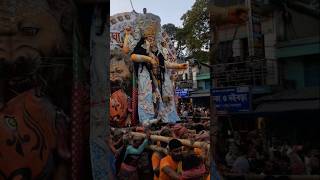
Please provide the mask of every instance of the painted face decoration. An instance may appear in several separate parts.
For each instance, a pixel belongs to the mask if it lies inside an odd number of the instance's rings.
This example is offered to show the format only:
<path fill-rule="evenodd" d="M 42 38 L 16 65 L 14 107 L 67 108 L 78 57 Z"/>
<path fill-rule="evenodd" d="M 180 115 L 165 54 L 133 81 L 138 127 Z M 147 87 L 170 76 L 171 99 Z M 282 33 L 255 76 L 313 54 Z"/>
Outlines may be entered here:
<path fill-rule="evenodd" d="M 127 116 L 128 110 L 128 106 L 127 95 L 120 89 L 112 94 L 110 98 L 110 107 L 111 125 L 114 126 L 124 126 L 125 121 Z"/>
<path fill-rule="evenodd" d="M 59 142 L 56 142 L 55 115 L 55 110 L 49 102 L 37 97 L 32 93 L 25 90 L 34 87 L 34 80 L 44 68 L 43 64 L 51 65 L 51 68 L 44 72 L 52 78 L 53 67 L 56 63 L 57 58 L 52 57 L 64 56 L 69 53 L 70 41 L 67 40 L 67 31 L 72 29 L 71 22 L 69 25 L 70 16 L 62 18 L 65 14 L 65 11 L 72 12 L 72 9 L 68 7 L 68 0 L 58 0 L 53 3 L 49 0 L 0 0 L 0 66 L 4 68 L 0 70 L 0 79 L 5 79 L 11 88 L 20 93 L 18 96 L 6 96 L 6 106 L 0 112 L 0 179 L 44 179 L 42 175 L 47 175 L 53 171 L 52 167 L 53 151 Z M 59 72 L 63 71 L 60 65 Z M 59 73 L 53 76 L 59 77 Z M 50 78 L 44 77 L 43 79 L 47 80 Z M 64 142 L 63 137 L 60 142 Z M 24 88 L 27 83 L 28 87 Z"/>
<path fill-rule="evenodd" d="M 5 143 L 0 143 L 0 179 L 12 177 L 21 177 L 33 179 L 43 175 L 44 171 L 50 165 L 51 161 L 52 152 L 56 145 L 54 121 L 55 116 L 53 112 L 49 112 L 50 106 L 34 96 L 32 92 L 27 92 L 18 96 L 9 102 L 5 108 L 0 113 L 0 141 Z"/>

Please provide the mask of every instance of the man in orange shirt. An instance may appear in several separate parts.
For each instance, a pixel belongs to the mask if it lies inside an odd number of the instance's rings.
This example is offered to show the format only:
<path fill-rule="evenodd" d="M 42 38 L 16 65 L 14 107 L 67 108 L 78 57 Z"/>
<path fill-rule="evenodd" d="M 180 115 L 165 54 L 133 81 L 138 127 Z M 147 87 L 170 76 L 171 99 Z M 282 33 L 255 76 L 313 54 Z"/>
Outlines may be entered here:
<path fill-rule="evenodd" d="M 178 164 L 182 159 L 182 144 L 179 140 L 175 139 L 173 139 L 169 141 L 169 154 L 160 161 L 160 172 L 159 179 L 162 180 L 178 180 L 180 179 L 180 175 L 177 172 Z"/>
<path fill-rule="evenodd" d="M 152 158 L 152 165 L 154 173 L 154 180 L 159 180 L 160 166 L 161 159 L 165 157 L 167 155 L 163 152 L 161 152 L 155 151 L 154 153 L 153 151 Z M 160 147 L 165 148 L 166 148 L 167 144 L 168 143 L 162 142 L 160 142 Z"/>
<path fill-rule="evenodd" d="M 154 151 L 152 155 L 152 165 L 154 173 L 154 180 L 159 180 L 160 167 L 160 163 L 161 159 L 165 157 L 167 155 L 164 152 Z M 171 133 L 172 132 L 168 129 L 165 129 L 161 131 L 160 135 L 163 136 L 170 137 Z M 168 143 L 166 143 L 161 141 L 159 142 L 160 146 L 160 147 L 165 148 L 167 147 Z"/>

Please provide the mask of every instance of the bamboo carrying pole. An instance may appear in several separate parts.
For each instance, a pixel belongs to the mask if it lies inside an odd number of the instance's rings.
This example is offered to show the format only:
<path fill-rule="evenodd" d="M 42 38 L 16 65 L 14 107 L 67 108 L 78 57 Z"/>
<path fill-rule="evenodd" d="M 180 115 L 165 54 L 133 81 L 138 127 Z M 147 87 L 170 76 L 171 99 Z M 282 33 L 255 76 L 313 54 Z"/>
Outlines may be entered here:
<path fill-rule="evenodd" d="M 161 152 L 167 154 L 168 154 L 168 153 L 167 149 L 154 145 L 149 145 L 148 148 L 149 149 L 153 151 L 156 151 Z"/>
<path fill-rule="evenodd" d="M 205 142 L 198 142 L 200 141 L 193 142 L 189 140 L 183 139 L 177 139 L 185 146 L 187 146 L 197 148 L 205 148 L 210 149 L 210 144 L 209 144 Z M 167 137 L 155 135 L 152 135 L 150 136 L 151 140 L 156 141 L 160 141 L 168 143 L 171 139 L 174 139 L 171 137 Z M 134 136 L 144 138 L 147 136 L 143 133 L 133 132 L 130 133 Z"/>

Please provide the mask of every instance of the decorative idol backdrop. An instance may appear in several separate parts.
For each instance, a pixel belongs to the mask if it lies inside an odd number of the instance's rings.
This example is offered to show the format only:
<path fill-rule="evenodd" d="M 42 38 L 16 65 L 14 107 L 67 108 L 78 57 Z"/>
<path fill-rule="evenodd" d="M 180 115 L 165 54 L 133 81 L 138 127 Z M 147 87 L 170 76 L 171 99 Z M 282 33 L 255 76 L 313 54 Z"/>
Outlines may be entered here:
<path fill-rule="evenodd" d="M 77 179 L 91 179 L 93 175 L 101 174 L 97 166 L 109 171 L 101 165 L 107 158 L 98 157 L 91 161 L 90 149 L 97 153 L 97 149 L 106 149 L 104 139 L 100 141 L 99 137 L 104 137 L 106 130 L 106 125 L 98 122 L 106 123 L 105 107 L 107 103 L 100 101 L 106 99 L 106 77 L 102 72 L 106 71 L 107 66 L 103 67 L 98 62 L 106 64 L 107 54 L 105 50 L 106 38 L 106 16 L 109 3 L 96 3 L 99 1 L 65 0 L 0 0 L 0 180 L 13 179 L 50 179 L 54 180 Z M 89 85 L 93 88 L 90 95 Z M 96 125 L 90 131 L 91 124 Z M 96 81 L 105 83 L 99 85 Z M 102 159 L 100 164 L 96 159 Z M 100 94 L 97 89 L 102 89 Z M 94 73 L 90 74 L 92 68 Z M 89 135 L 91 140 L 89 145 Z M 102 75 L 105 79 L 101 80 Z M 107 177 L 103 174 L 103 178 Z"/>
<path fill-rule="evenodd" d="M 72 110 L 72 104 L 71 100 L 73 83 L 73 65 L 72 49 L 74 29 L 73 25 L 76 11 L 74 4 L 71 0 L 0 0 L 0 7 L 0 129 L 0 179 L 45 179 L 49 178 L 56 179 L 70 178 L 68 174 L 62 173 L 71 170 L 65 166 L 71 158 L 70 143 L 71 134 L 70 125 Z M 77 100 L 82 103 L 82 97 Z"/>
<path fill-rule="evenodd" d="M 174 80 L 172 78 L 177 70 L 186 68 L 186 64 L 176 64 L 176 53 L 173 42 L 169 38 L 166 32 L 161 29 L 161 21 L 159 17 L 151 13 L 142 14 L 134 12 L 125 12 L 114 15 L 110 17 L 110 48 L 111 52 L 110 71 L 111 90 L 110 103 L 110 123 L 112 127 L 117 127 L 121 128 L 140 124 L 144 125 L 161 121 L 167 123 L 174 123 L 180 120 L 177 114 L 175 106 L 174 89 Z"/>

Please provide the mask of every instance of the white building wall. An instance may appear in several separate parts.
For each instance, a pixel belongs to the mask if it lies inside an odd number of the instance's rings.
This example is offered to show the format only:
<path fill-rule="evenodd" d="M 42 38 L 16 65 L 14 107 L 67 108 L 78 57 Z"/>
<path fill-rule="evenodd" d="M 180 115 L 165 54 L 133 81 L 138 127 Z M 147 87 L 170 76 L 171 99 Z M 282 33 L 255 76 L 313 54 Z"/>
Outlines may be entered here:
<path fill-rule="evenodd" d="M 237 40 L 234 40 L 232 45 L 233 51 L 233 57 L 239 57 L 241 54 L 241 50 L 242 46 L 241 45 L 241 41 L 239 39 L 235 39 Z"/>
<path fill-rule="evenodd" d="M 265 42 L 264 40 L 265 50 L 265 56 L 267 60 L 266 63 L 267 69 L 267 73 L 266 84 L 269 85 L 277 85 L 278 83 L 278 68 L 275 51 L 276 53 L 276 48 L 275 46 L 277 42 L 277 34 L 276 27 L 277 21 L 272 17 L 278 17 L 274 15 L 273 16 L 269 18 L 262 22 L 262 33 L 263 31 Z"/>
<path fill-rule="evenodd" d="M 197 79 L 197 75 L 199 71 L 198 67 L 196 66 L 195 65 L 192 69 L 193 83 L 193 89 L 197 89 L 198 87 Z"/>

